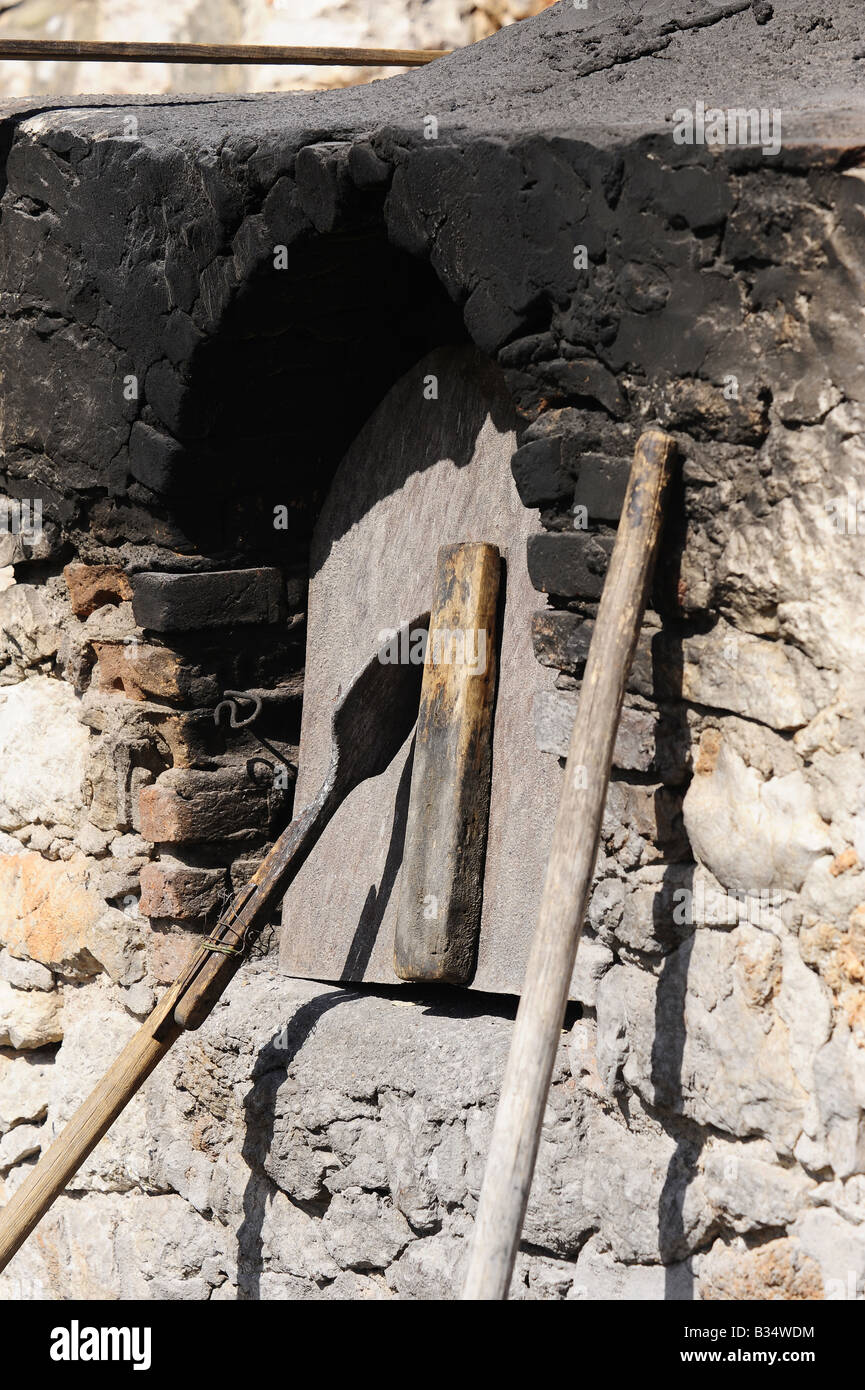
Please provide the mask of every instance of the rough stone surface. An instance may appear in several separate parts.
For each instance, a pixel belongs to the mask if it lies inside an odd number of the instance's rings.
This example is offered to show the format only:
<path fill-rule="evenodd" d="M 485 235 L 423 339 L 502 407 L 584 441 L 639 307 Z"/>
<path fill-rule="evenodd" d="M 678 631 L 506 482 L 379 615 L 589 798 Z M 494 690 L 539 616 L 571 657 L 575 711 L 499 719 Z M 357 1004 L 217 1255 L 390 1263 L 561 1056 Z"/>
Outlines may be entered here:
<path fill-rule="evenodd" d="M 268 783 L 257 782 L 250 778 L 248 772 L 228 768 L 207 772 L 171 768 L 153 787 L 145 787 L 141 793 L 141 833 L 145 839 L 155 843 L 174 843 L 216 840 L 247 840 L 268 828 L 280 797 Z"/>
<path fill-rule="evenodd" d="M 65 567 L 64 576 L 69 591 L 72 610 L 76 617 L 86 618 L 98 608 L 107 604 L 115 604 L 132 598 L 132 587 L 128 576 L 119 568 L 107 565 L 89 565 L 74 563 Z"/>
<path fill-rule="evenodd" d="M 816 24 L 791 0 L 776 0 L 771 18 L 743 0 L 652 0 L 580 11 L 567 3 L 420 73 L 349 91 L 244 100 L 26 102 L 3 107 L 2 319 L 4 497 L 44 497 L 44 533 L 0 552 L 0 683 L 22 712 L 42 685 L 63 688 L 64 772 L 32 802 L 20 776 L 0 848 L 13 897 L 44 879 L 44 911 L 9 914 L 1 996 L 0 1115 L 9 1193 L 187 955 L 192 934 L 139 916 L 140 878 L 159 857 L 137 814 L 141 789 L 185 835 L 236 833 L 236 843 L 178 841 L 177 862 L 243 882 L 272 825 L 204 788 L 241 798 L 222 771 L 263 755 L 252 731 L 232 739 L 211 717 L 224 688 L 294 692 L 273 701 L 274 717 L 296 720 L 277 753 L 295 767 L 307 546 L 324 490 L 373 404 L 433 348 L 469 338 L 503 369 L 531 466 L 517 465 L 552 605 L 534 630 L 542 663 L 559 671 L 550 779 L 578 686 L 603 566 L 574 583 L 586 554 L 612 540 L 622 468 L 646 420 L 675 433 L 681 454 L 652 599 L 634 665 L 572 1009 L 557 1066 L 513 1295 L 523 1299 L 861 1298 L 865 1290 L 865 871 L 861 505 L 865 484 L 865 385 L 861 349 L 861 6 L 827 0 Z M 333 990 L 271 978 L 266 965 L 245 969 L 203 1033 L 183 1041 L 2 1279 L 3 1296 L 362 1299 L 451 1297 L 458 1289 L 511 1025 L 507 1001 Z M 298 602 L 283 630 L 237 631 L 229 645 L 191 631 L 143 644 L 127 600 L 76 617 L 60 568 L 69 561 L 186 578 L 260 567 L 278 570 Z M 782 116 L 781 150 L 675 144 L 672 113 L 700 99 L 738 107 L 743 97 Z M 575 529 L 580 477 L 592 482 L 595 532 Z M 87 732 L 82 775 L 66 779 L 76 727 Z M 71 931 L 57 913 L 61 873 L 74 910 Z"/>
<path fill-rule="evenodd" d="M 282 577 L 277 569 L 226 571 L 207 574 L 136 574 L 132 580 L 134 617 L 141 627 L 159 632 L 196 630 L 213 627 L 228 627 L 238 624 L 276 623 L 284 614 Z"/>
<path fill-rule="evenodd" d="M 560 438 L 554 436 L 531 441 L 515 451 L 512 458 L 511 467 L 520 498 L 525 507 L 537 507 L 557 501 L 568 495 L 570 483 L 562 458 L 562 442 Z"/>
<path fill-rule="evenodd" d="M 140 876 L 141 897 L 140 910 L 146 917 L 190 920 L 218 916 L 227 894 L 225 870 L 193 868 L 179 863 L 172 863 L 164 858 L 158 863 L 149 863 L 143 867 Z"/>
<path fill-rule="evenodd" d="M 50 970 L 36 961 L 28 959 L 19 959 L 4 950 L 0 955 L 0 978 L 19 989 L 51 990 L 54 986 L 54 979 Z"/>
<path fill-rule="evenodd" d="M 52 1090 L 53 1053 L 47 1049 L 43 1051 L 28 1051 L 15 1054 L 0 1051 L 0 1134 L 20 1124 L 40 1122 L 46 1117 Z"/>
<path fill-rule="evenodd" d="M 141 944 L 129 921 L 88 885 L 86 865 L 82 857 L 64 862 L 52 862 L 35 853 L 0 856 L 0 942 L 12 957 L 34 961 L 70 979 L 85 979 L 105 968 L 114 979 L 130 982 L 136 977 L 137 957 Z"/>
<path fill-rule="evenodd" d="M 89 735 L 77 719 L 77 704 L 73 691 L 65 682 L 38 676 L 0 690 L 0 757 L 3 773 L 0 783 L 0 829 L 13 830 L 37 820 L 74 824 L 83 810 L 85 761 Z"/>
<path fill-rule="evenodd" d="M 37 1049 L 47 1044 L 58 1042 L 63 1036 L 62 1013 L 62 1002 L 56 993 L 48 994 L 18 990 L 4 981 L 0 981 L 0 1047 L 9 1047 L 19 1050 Z"/>

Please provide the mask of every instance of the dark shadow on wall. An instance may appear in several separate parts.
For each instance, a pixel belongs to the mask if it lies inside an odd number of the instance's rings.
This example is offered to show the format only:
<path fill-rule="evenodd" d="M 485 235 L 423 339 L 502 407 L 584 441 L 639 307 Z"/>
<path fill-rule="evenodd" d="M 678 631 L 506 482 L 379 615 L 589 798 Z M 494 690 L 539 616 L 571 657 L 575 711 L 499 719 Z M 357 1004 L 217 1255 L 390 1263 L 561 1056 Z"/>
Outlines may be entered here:
<path fill-rule="evenodd" d="M 263 1257 L 263 1230 L 268 1200 L 272 1196 L 275 1184 L 266 1174 L 265 1164 L 273 1148 L 279 1091 L 286 1082 L 291 1065 L 323 1016 L 332 1009 L 359 998 L 358 993 L 339 990 L 313 999 L 299 1007 L 282 1033 L 262 1049 L 257 1058 L 252 1076 L 252 1088 L 244 1103 L 245 1119 L 245 1134 L 242 1152 L 250 1171 L 243 1197 L 244 1218 L 237 1232 L 238 1256 L 237 1288 L 239 1301 L 260 1300 Z"/>
<path fill-rule="evenodd" d="M 348 951 L 341 978 L 348 981 L 362 980 L 376 941 L 403 857 L 414 756 L 415 742 L 413 737 L 397 789 L 391 832 L 382 876 L 378 886 L 371 885 Z"/>
<path fill-rule="evenodd" d="M 663 960 L 655 997 L 655 1022 L 651 1067 L 657 1119 L 676 1144 L 668 1165 L 658 1205 L 659 1250 L 665 1267 L 665 1301 L 693 1301 L 695 1285 L 689 1257 L 689 1240 L 684 1211 L 688 1188 L 696 1175 L 704 1138 L 696 1126 L 682 1116 L 684 1096 L 683 1079 L 687 1033 L 685 1013 L 689 963 L 694 943 L 693 898 L 694 865 L 686 862 L 692 856 L 681 818 L 681 807 L 690 777 L 690 739 L 683 701 L 683 641 L 676 619 L 681 554 L 684 546 L 684 502 L 681 472 L 676 470 L 666 500 L 667 515 L 653 587 L 653 604 L 663 621 L 662 631 L 653 639 L 653 687 L 663 693 L 670 730 L 674 788 L 662 788 L 656 797 L 658 825 L 672 823 L 670 795 L 673 791 L 676 810 L 675 861 L 667 866 L 660 893 L 655 900 L 655 935 L 671 947 Z M 684 923 L 673 915 L 677 909 L 686 909 Z"/>
<path fill-rule="evenodd" d="M 195 347 L 181 370 L 188 385 L 169 420 L 161 420 L 145 405 L 141 418 L 183 451 L 178 462 L 183 486 L 148 501 L 157 517 L 163 511 L 174 533 L 185 538 L 181 548 L 231 562 L 279 563 L 300 561 L 316 515 L 340 461 L 365 421 L 398 378 L 436 346 L 467 342 L 461 315 L 429 266 L 388 244 L 383 223 L 321 235 L 312 233 L 292 244 L 285 269 L 277 270 L 266 260 L 239 289 L 217 329 Z M 286 508 L 283 529 L 274 529 L 274 508 Z"/>
<path fill-rule="evenodd" d="M 677 1126 L 668 1115 L 680 1113 L 683 1096 L 682 1073 L 686 1041 L 685 1006 L 689 960 L 693 945 L 692 937 L 665 959 L 658 982 L 656 1000 L 655 1035 L 652 1052 L 652 1071 L 656 1101 L 666 1113 L 665 1117 L 658 1116 L 665 1129 L 677 1142 L 669 1163 L 659 1201 L 658 1220 L 660 1253 L 665 1266 L 665 1300 L 691 1301 L 694 1296 L 694 1281 L 686 1257 L 686 1228 L 684 1206 L 689 1185 L 695 1175 L 701 1147 L 700 1141 L 692 1138 L 685 1125 Z"/>

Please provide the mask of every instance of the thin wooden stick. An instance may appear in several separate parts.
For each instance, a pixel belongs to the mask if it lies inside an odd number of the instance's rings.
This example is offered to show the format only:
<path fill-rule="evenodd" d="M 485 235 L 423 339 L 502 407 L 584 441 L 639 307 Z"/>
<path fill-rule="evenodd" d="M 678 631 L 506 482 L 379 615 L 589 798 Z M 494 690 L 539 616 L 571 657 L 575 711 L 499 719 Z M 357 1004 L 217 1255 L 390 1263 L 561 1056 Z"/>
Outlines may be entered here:
<path fill-rule="evenodd" d="M 643 615 L 660 528 L 662 500 L 675 447 L 673 439 L 654 428 L 638 440 L 616 540 L 594 630 L 570 744 L 541 903 L 494 1127 L 474 1230 L 464 1299 L 506 1299 L 530 1190 L 545 1108 L 595 863 L 621 705 Z"/>
<path fill-rule="evenodd" d="M 300 66 L 391 66 L 412 67 L 424 65 L 446 56 L 452 50 L 431 50 L 337 47 L 308 47 L 273 45 L 242 45 L 171 43 L 106 42 L 98 41 L 9 39 L 0 41 L 0 59 L 158 63 L 295 65 Z"/>

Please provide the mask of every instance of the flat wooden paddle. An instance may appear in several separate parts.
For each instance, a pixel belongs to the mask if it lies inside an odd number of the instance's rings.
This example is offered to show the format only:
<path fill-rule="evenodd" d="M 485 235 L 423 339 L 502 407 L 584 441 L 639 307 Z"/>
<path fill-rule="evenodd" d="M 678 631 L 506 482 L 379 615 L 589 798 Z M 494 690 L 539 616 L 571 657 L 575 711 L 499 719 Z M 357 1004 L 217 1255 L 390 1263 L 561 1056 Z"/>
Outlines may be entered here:
<path fill-rule="evenodd" d="M 570 744 L 542 898 L 494 1126 L 473 1235 L 464 1299 L 471 1300 L 506 1300 L 530 1191 L 546 1103 L 595 863 L 622 702 L 645 607 L 661 524 L 662 501 L 675 448 L 673 438 L 654 428 L 638 440 L 618 530 L 591 643 Z"/>
<path fill-rule="evenodd" d="M 422 673 L 420 664 L 385 662 L 378 651 L 338 700 L 332 715 L 332 753 L 328 773 L 316 798 L 281 835 L 240 895 L 225 913 L 209 937 L 54 1142 L 0 1212 L 0 1271 L 4 1268 L 113 1123 L 184 1030 L 200 1026 L 235 973 L 246 950 L 310 852 L 343 798 L 359 783 L 384 771 L 407 737 L 417 716 Z M 406 627 L 411 631 L 427 627 L 427 614 Z"/>

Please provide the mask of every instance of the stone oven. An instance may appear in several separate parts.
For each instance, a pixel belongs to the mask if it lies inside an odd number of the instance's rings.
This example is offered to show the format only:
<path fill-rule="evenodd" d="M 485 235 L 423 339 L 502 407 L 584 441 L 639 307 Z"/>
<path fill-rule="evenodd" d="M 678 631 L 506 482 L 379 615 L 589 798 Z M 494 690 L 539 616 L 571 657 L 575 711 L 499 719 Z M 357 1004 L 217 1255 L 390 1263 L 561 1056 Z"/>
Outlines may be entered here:
<path fill-rule="evenodd" d="M 863 72 L 858 4 L 833 0 L 807 22 L 791 0 L 656 0 L 594 12 L 567 2 L 415 74 L 340 92 L 231 99 L 49 100 L 2 109 L 0 648 L 0 1196 L 9 1195 L 291 816 L 300 737 L 311 536 L 339 463 L 380 401 L 432 352 L 473 353 L 502 384 L 515 433 L 508 480 L 523 506 L 528 546 L 507 558 L 537 591 L 525 631 L 538 663 L 530 738 L 554 797 L 635 438 L 653 420 L 675 435 L 682 461 L 622 722 L 596 877 L 512 1295 L 529 1299 L 861 1299 L 865 1285 L 865 677 L 865 457 Z M 340 985 L 280 972 L 274 930 L 202 1030 L 183 1039 L 0 1278 L 0 1296 L 179 1299 L 453 1298 L 458 1292 L 519 985 L 510 975 L 479 990 L 398 988 L 350 969 Z"/>

